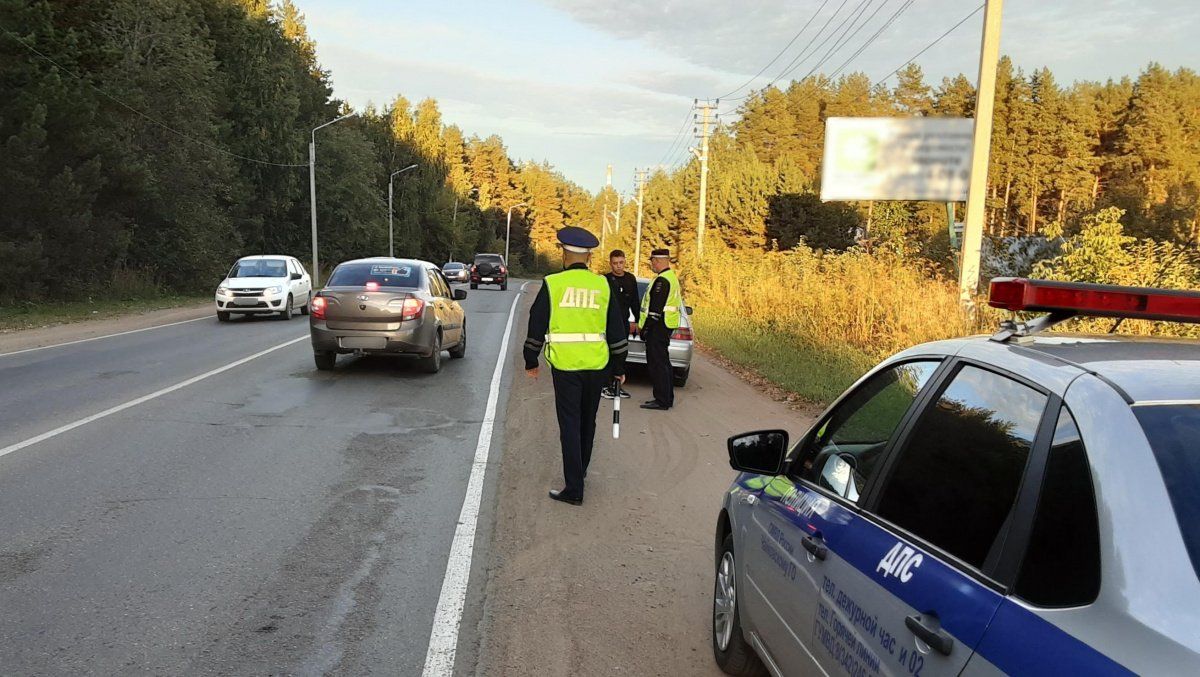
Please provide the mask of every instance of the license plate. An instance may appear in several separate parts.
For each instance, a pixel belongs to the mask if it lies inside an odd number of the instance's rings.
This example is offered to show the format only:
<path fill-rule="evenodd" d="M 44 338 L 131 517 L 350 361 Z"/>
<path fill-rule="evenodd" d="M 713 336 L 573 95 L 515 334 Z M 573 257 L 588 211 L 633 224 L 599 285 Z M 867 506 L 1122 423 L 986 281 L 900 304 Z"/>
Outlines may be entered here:
<path fill-rule="evenodd" d="M 343 337 L 339 339 L 339 347 L 350 349 L 375 349 L 380 350 L 386 348 L 388 340 L 384 337 Z"/>
<path fill-rule="evenodd" d="M 481 281 L 486 282 L 492 282 L 493 280 L 493 278 L 489 277 L 485 277 L 481 278 Z"/>
<path fill-rule="evenodd" d="M 259 299 L 255 298 L 234 298 L 234 305 L 241 306 L 253 306 L 259 303 Z"/>

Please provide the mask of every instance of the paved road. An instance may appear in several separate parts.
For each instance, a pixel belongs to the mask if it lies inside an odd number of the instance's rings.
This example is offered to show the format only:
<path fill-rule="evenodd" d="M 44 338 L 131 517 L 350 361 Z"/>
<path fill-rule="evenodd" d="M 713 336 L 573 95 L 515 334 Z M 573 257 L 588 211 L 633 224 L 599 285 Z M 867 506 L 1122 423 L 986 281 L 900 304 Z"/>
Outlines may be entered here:
<path fill-rule="evenodd" d="M 0 670 L 5 674 L 419 674 L 505 325 L 516 287 L 509 291 L 478 290 L 465 301 L 471 341 L 465 360 L 445 360 L 440 375 L 423 375 L 407 362 L 342 357 L 335 373 L 315 372 L 306 338 L 209 377 L 4 455 L 25 440 L 308 335 L 306 320 L 201 321 L 57 348 L 0 357 Z M 463 636 L 460 665 L 471 658 L 475 637 Z"/>

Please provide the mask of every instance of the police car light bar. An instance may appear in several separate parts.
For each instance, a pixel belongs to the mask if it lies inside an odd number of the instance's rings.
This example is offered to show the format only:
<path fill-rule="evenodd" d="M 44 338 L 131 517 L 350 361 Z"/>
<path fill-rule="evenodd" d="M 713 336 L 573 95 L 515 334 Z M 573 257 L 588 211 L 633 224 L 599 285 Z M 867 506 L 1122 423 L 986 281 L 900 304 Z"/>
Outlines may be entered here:
<path fill-rule="evenodd" d="M 1200 323 L 1200 292 L 1048 281 L 1019 278 L 997 278 L 991 281 L 989 293 L 989 306 L 1014 311 L 1050 312 L 1047 322 L 1023 332 L 1013 332 L 1008 335 L 1031 333 L 1074 316 L 1108 317 L 1194 323 Z"/>

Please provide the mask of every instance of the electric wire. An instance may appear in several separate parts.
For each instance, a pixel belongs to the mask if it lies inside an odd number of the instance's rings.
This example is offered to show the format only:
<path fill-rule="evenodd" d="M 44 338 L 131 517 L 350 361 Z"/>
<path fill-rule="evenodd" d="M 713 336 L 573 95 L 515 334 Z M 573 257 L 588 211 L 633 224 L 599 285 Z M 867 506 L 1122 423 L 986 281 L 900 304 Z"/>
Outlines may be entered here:
<path fill-rule="evenodd" d="M 872 87 L 878 86 L 887 80 L 914 61 L 958 28 L 985 7 L 986 2 L 981 4 L 942 34 L 890 73 L 874 83 Z"/>
<path fill-rule="evenodd" d="M 850 63 L 861 54 L 883 34 L 905 11 L 915 3 L 915 0 L 907 0 L 879 29 L 866 40 L 862 46 L 832 72 L 829 76 L 830 80 L 834 78 Z"/>
<path fill-rule="evenodd" d="M 829 0 L 823 0 L 821 4 L 813 14 L 809 18 L 801 28 L 783 48 L 753 76 L 745 82 L 727 93 L 716 98 L 719 100 L 731 96 L 752 83 L 791 48 L 794 43 L 798 40 L 824 8 L 828 4 Z"/>
<path fill-rule="evenodd" d="M 884 0 L 867 19 L 855 27 L 858 20 L 874 0 L 864 0 L 856 10 L 858 14 L 852 14 L 848 19 L 848 23 L 844 22 L 845 27 L 841 34 L 819 60 L 809 70 L 800 80 L 804 80 L 812 75 L 857 34 L 880 10 L 888 0 Z M 787 77 L 801 65 L 797 64 L 795 68 L 780 75 L 781 79 Z M 854 28 L 854 32 L 850 33 L 851 28 Z"/>

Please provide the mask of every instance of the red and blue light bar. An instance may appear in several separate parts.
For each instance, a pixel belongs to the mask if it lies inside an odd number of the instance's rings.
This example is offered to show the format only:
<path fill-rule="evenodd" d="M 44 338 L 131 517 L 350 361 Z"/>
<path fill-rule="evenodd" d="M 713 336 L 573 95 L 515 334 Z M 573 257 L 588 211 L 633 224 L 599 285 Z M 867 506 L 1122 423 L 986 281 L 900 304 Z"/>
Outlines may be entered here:
<path fill-rule="evenodd" d="M 1039 280 L 1020 278 L 998 278 L 991 280 L 988 303 L 992 307 L 1013 311 L 1046 312 L 1060 315 L 1122 318 L 1191 323 L 1200 323 L 1200 292 Z"/>

